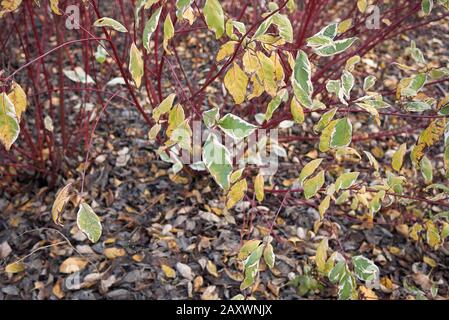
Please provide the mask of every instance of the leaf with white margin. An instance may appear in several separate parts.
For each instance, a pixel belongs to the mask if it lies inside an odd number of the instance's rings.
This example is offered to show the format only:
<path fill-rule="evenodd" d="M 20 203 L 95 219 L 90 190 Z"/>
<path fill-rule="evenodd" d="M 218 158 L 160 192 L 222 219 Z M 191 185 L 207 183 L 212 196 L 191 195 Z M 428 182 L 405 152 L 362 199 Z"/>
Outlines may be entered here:
<path fill-rule="evenodd" d="M 99 19 L 94 22 L 93 26 L 98 27 L 110 27 L 117 31 L 126 33 L 128 31 L 124 25 L 123 25 L 119 22 L 111 18 L 107 17 L 104 17 Z"/>
<path fill-rule="evenodd" d="M 293 74 L 292 81 L 294 93 L 299 102 L 304 106 L 308 108 L 312 106 L 312 101 L 313 85 L 311 79 L 311 65 L 307 55 L 304 51 L 300 50 L 295 61 L 294 71 Z"/>
<path fill-rule="evenodd" d="M 85 233 L 89 240 L 94 243 L 98 241 L 101 236 L 102 232 L 102 226 L 99 218 L 88 204 L 82 201 L 80 204 L 79 210 L 77 214 L 77 225 L 80 230 Z"/>
<path fill-rule="evenodd" d="M 219 108 L 217 107 L 214 108 L 203 112 L 203 121 L 208 129 L 215 125 L 219 118 Z"/>
<path fill-rule="evenodd" d="M 63 70 L 63 73 L 71 80 L 78 83 L 89 84 L 94 84 L 95 82 L 92 78 L 91 76 L 86 74 L 83 68 L 77 66 L 74 70 Z"/>
<path fill-rule="evenodd" d="M 125 85 L 126 84 L 124 78 L 122 77 L 116 77 L 112 79 L 106 83 L 106 86 L 123 85 Z"/>
<path fill-rule="evenodd" d="M 330 147 L 332 148 L 336 148 L 349 146 L 352 140 L 352 125 L 349 119 L 350 118 L 345 118 L 338 120 L 332 132 L 330 143 Z"/>
<path fill-rule="evenodd" d="M 298 178 L 298 182 L 301 187 L 305 179 L 312 175 L 322 162 L 323 160 L 322 158 L 318 158 L 318 159 L 313 160 L 306 164 L 301 171 L 299 176 Z"/>
<path fill-rule="evenodd" d="M 204 5 L 203 11 L 207 25 L 210 30 L 214 31 L 217 39 L 221 38 L 224 33 L 225 29 L 224 19 L 225 19 L 223 10 L 218 0 L 206 0 L 205 7 Z"/>
<path fill-rule="evenodd" d="M 232 114 L 227 114 L 219 120 L 218 125 L 223 131 L 226 134 L 232 138 L 238 140 L 242 139 L 248 136 L 253 133 L 257 126 L 253 125 L 249 123 L 237 116 Z"/>
<path fill-rule="evenodd" d="M 233 170 L 230 152 L 227 149 L 224 145 L 219 142 L 217 138 L 214 134 L 210 133 L 203 147 L 203 152 L 202 154 L 204 163 L 214 179 L 221 188 L 225 190 L 229 189 L 230 179 Z"/>
<path fill-rule="evenodd" d="M 337 179 L 335 183 L 336 192 L 340 191 L 338 190 L 343 190 L 348 189 L 352 186 L 357 179 L 359 175 L 359 172 L 346 172 L 348 173 L 344 173 L 338 178 Z"/>
<path fill-rule="evenodd" d="M 379 268 L 370 260 L 360 255 L 352 258 L 352 262 L 354 266 L 354 271 L 356 276 L 361 280 L 367 282 L 372 282 L 377 280 L 379 276 Z"/>
<path fill-rule="evenodd" d="M 315 53 L 319 55 L 319 56 L 326 57 L 333 56 L 341 53 L 345 51 L 351 47 L 357 39 L 357 38 L 353 37 L 355 38 L 350 38 L 342 40 L 338 40 L 329 45 L 327 45 L 317 48 L 315 48 Z"/>
<path fill-rule="evenodd" d="M 150 43 L 151 37 L 158 25 L 162 7 L 161 7 L 155 11 L 147 22 L 146 21 L 145 27 L 143 33 L 143 45 L 147 52 L 150 52 Z"/>
<path fill-rule="evenodd" d="M 12 145 L 17 139 L 19 135 L 20 131 L 20 127 L 18 119 L 16 115 L 15 109 L 13 104 L 7 94 L 3 92 L 0 95 L 0 141 L 4 146 L 7 151 L 9 151 Z"/>
<path fill-rule="evenodd" d="M 353 87 L 354 87 L 355 81 L 354 76 L 349 72 L 345 70 L 344 70 L 342 75 L 341 78 L 342 87 L 344 96 L 349 100 L 350 98 L 350 93 Z"/>
<path fill-rule="evenodd" d="M 317 193 L 321 188 L 324 184 L 325 180 L 325 174 L 324 170 L 322 170 L 314 177 L 305 181 L 303 189 L 304 189 L 304 195 L 306 199 L 309 199 L 316 195 Z"/>

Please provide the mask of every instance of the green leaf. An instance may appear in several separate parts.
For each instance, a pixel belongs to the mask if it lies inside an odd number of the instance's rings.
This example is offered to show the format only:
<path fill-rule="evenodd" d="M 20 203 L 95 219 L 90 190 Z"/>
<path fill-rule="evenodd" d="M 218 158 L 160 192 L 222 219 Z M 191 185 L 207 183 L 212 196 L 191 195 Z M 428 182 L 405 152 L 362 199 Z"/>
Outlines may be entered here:
<path fill-rule="evenodd" d="M 334 283 L 338 283 L 339 285 L 338 298 L 341 300 L 346 300 L 351 298 L 355 295 L 355 291 L 356 285 L 355 280 L 353 276 L 350 272 L 347 265 L 344 261 L 340 261 L 333 267 L 329 273 L 329 280 Z"/>
<path fill-rule="evenodd" d="M 332 148 L 336 148 L 349 146 L 352 140 L 352 125 L 349 119 L 348 118 L 345 118 L 338 120 L 332 133 L 330 143 L 330 147 Z"/>
<path fill-rule="evenodd" d="M 410 79 L 409 82 L 408 86 L 407 86 L 401 90 L 401 95 L 408 97 L 412 97 L 417 95 L 417 94 L 424 86 L 427 80 L 427 75 L 426 73 L 422 73 L 417 75 L 412 78 L 407 78 L 402 80 L 401 82 L 405 80 Z"/>
<path fill-rule="evenodd" d="M 146 21 L 145 27 L 143 33 L 143 45 L 145 49 L 146 49 L 149 54 L 150 50 L 150 40 L 153 33 L 156 29 L 158 25 L 162 7 L 161 7 L 155 11 L 147 22 Z"/>
<path fill-rule="evenodd" d="M 169 50 L 168 46 L 169 40 L 173 38 L 175 30 L 171 18 L 170 14 L 167 14 L 166 18 L 163 25 L 163 32 L 164 36 L 163 41 L 164 50 L 168 53 L 171 53 L 171 50 Z"/>
<path fill-rule="evenodd" d="M 283 40 L 284 39 L 287 42 L 292 43 L 293 41 L 293 29 L 291 23 L 289 19 L 286 15 L 283 15 L 278 13 L 272 16 L 272 20 L 273 24 L 277 26 L 279 30 L 279 34 Z"/>
<path fill-rule="evenodd" d="M 130 55 L 129 70 L 136 86 L 138 88 L 139 88 L 141 84 L 141 80 L 144 72 L 144 69 L 142 55 L 140 51 L 134 43 L 132 43 L 130 50 Z"/>
<path fill-rule="evenodd" d="M 244 138 L 248 136 L 253 133 L 257 126 L 251 124 L 242 119 L 235 115 L 231 114 L 227 114 L 219 120 L 218 125 L 227 135 L 234 139 L 239 140 Z"/>
<path fill-rule="evenodd" d="M 431 161 L 426 157 L 428 156 L 424 156 L 421 161 L 421 165 L 420 163 L 421 168 L 421 172 L 426 184 L 428 184 L 432 183 L 433 177 L 433 169 Z"/>
<path fill-rule="evenodd" d="M 252 39 L 256 39 L 261 36 L 265 34 L 269 27 L 271 26 L 272 22 L 273 16 L 271 16 L 263 21 L 255 32 L 252 38 Z"/>
<path fill-rule="evenodd" d="M 265 245 L 260 245 L 252 252 L 246 260 L 244 264 L 246 269 L 257 264 L 258 266 L 261 257 L 262 257 Z"/>
<path fill-rule="evenodd" d="M 407 111 L 412 112 L 421 112 L 432 109 L 432 106 L 427 103 L 423 101 L 413 101 L 411 102 L 407 102 L 407 103 L 405 107 Z"/>
<path fill-rule="evenodd" d="M 94 243 L 99 240 L 102 233 L 102 226 L 99 218 L 88 204 L 84 202 L 81 202 L 77 216 L 77 225 L 80 230 L 85 233 L 89 240 Z"/>
<path fill-rule="evenodd" d="M 333 40 L 337 34 L 338 30 L 338 23 L 333 23 L 329 25 L 320 30 L 315 36 L 322 35 L 330 38 Z"/>
<path fill-rule="evenodd" d="M 203 121 L 208 129 L 215 125 L 219 118 L 219 108 L 217 107 L 214 108 L 207 111 L 203 112 Z"/>
<path fill-rule="evenodd" d="M 105 17 L 99 19 L 94 22 L 93 26 L 98 27 L 110 27 L 117 31 L 125 33 L 129 31 L 119 22 L 111 18 Z"/>
<path fill-rule="evenodd" d="M 330 110 L 323 114 L 318 122 L 313 128 L 314 131 L 316 132 L 320 132 L 325 129 L 332 120 L 334 117 L 338 109 L 339 108 L 334 108 Z"/>
<path fill-rule="evenodd" d="M 406 142 L 400 146 L 400 147 L 394 154 L 392 158 L 392 167 L 395 171 L 399 172 L 400 171 L 403 164 L 403 161 L 407 148 Z"/>
<path fill-rule="evenodd" d="M 354 87 L 355 81 L 354 76 L 349 72 L 345 70 L 344 69 L 341 79 L 342 87 L 344 96 L 349 100 L 350 98 L 350 93 L 353 87 Z"/>
<path fill-rule="evenodd" d="M 329 45 L 327 45 L 317 48 L 315 48 L 315 53 L 319 55 L 319 56 L 326 57 L 333 56 L 341 53 L 345 51 L 352 46 L 357 39 L 358 38 L 350 38 L 342 40 L 338 40 Z"/>
<path fill-rule="evenodd" d="M 246 241 L 244 245 L 241 248 L 239 252 L 238 257 L 239 259 L 244 260 L 255 250 L 258 248 L 262 241 L 260 240 L 248 240 L 250 241 Z"/>
<path fill-rule="evenodd" d="M 422 5 L 422 11 L 423 11 L 425 15 L 429 15 L 431 12 L 433 8 L 434 2 L 433 4 L 433 0 L 422 0 L 421 7 Z"/>
<path fill-rule="evenodd" d="M 307 45 L 311 47 L 320 47 L 326 45 L 332 44 L 333 42 L 331 38 L 327 36 L 323 35 L 317 35 L 307 39 Z"/>
<path fill-rule="evenodd" d="M 278 93 L 270 102 L 267 107 L 267 109 L 265 115 L 265 121 L 269 121 L 272 117 L 274 112 L 277 110 L 281 103 L 287 100 L 288 98 L 288 91 L 285 89 L 281 89 Z"/>
<path fill-rule="evenodd" d="M 348 189 L 354 184 L 357 179 L 359 175 L 359 172 L 348 172 L 343 174 L 336 180 L 335 185 L 335 191 L 338 192 L 339 190 L 343 190 Z"/>
<path fill-rule="evenodd" d="M 324 171 L 325 170 L 321 171 L 314 177 L 305 181 L 304 186 L 304 195 L 306 199 L 309 199 L 316 195 L 317 193 L 321 188 L 324 184 L 325 180 L 325 173 Z"/>
<path fill-rule="evenodd" d="M 0 94 L 0 141 L 4 146 L 7 151 L 9 151 L 12 145 L 17 139 L 19 135 L 20 131 L 19 121 L 18 120 L 14 106 L 7 94 L 4 92 Z"/>
<path fill-rule="evenodd" d="M 102 45 L 98 45 L 95 54 L 96 61 L 101 64 L 103 64 L 105 62 L 108 55 L 107 51 L 106 51 Z"/>
<path fill-rule="evenodd" d="M 319 166 L 322 162 L 324 160 L 320 158 L 311 161 L 305 165 L 303 169 L 302 169 L 298 178 L 298 182 L 301 187 L 304 181 L 304 180 L 311 176 Z"/>
<path fill-rule="evenodd" d="M 205 165 L 217 183 L 221 188 L 226 190 L 229 188 L 230 180 L 230 176 L 233 170 L 231 158 L 230 154 L 226 147 L 220 143 L 215 135 L 211 133 L 208 137 L 204 145 L 203 150 L 203 161 Z"/>
<path fill-rule="evenodd" d="M 373 282 L 378 279 L 379 275 L 379 268 L 370 260 L 360 255 L 358 256 L 352 257 L 352 262 L 354 266 L 354 271 L 356 276 L 361 280 L 367 282 Z"/>
<path fill-rule="evenodd" d="M 376 81 L 376 77 L 372 75 L 368 75 L 364 80 L 363 89 L 365 91 L 367 91 L 375 85 Z"/>
<path fill-rule="evenodd" d="M 295 95 L 298 100 L 303 106 L 308 108 L 312 106 L 312 101 L 313 85 L 311 79 L 311 66 L 307 55 L 304 51 L 300 50 L 295 61 L 294 72 L 292 80 L 293 88 Z"/>
<path fill-rule="evenodd" d="M 225 25 L 224 23 L 225 19 L 223 10 L 218 0 L 206 0 L 206 2 L 203 11 L 207 24 L 210 30 L 214 31 L 217 39 L 219 39 L 224 33 L 225 29 Z"/>

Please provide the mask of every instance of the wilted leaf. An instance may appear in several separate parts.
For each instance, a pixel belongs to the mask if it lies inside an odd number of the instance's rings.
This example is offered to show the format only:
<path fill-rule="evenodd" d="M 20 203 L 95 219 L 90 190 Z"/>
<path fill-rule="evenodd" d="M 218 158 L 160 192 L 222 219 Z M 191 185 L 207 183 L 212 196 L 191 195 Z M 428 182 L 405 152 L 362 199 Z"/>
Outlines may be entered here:
<path fill-rule="evenodd" d="M 65 205 L 70 199 L 71 182 L 58 191 L 56 195 L 56 198 L 53 204 L 51 212 L 52 218 L 55 224 L 61 225 L 62 227 L 61 215 Z"/>

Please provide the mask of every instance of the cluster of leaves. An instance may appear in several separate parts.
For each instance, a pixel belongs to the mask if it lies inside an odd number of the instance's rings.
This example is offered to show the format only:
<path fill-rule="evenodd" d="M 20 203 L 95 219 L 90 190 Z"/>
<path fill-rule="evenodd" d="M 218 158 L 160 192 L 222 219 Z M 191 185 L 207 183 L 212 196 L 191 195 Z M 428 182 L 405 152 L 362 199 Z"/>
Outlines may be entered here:
<path fill-rule="evenodd" d="M 198 151 L 192 140 L 191 121 L 200 118 L 208 130 L 205 141 L 200 147 L 201 160 L 188 166 L 195 171 L 207 171 L 226 195 L 226 206 L 229 210 L 242 200 L 251 187 L 257 202 L 264 202 L 266 192 L 273 190 L 273 177 L 265 175 L 261 165 L 252 182 L 248 183 L 244 165 L 235 168 L 235 151 L 227 148 L 222 142 L 223 135 L 238 145 L 260 128 L 269 128 L 287 119 L 282 126 L 289 128 L 303 125 L 307 115 L 313 112 L 321 115 L 310 131 L 319 136 L 318 149 L 322 155 L 304 165 L 289 192 L 302 193 L 306 200 L 320 200 L 319 207 L 320 220 L 315 223 L 315 231 L 320 228 L 331 205 L 350 205 L 350 209 L 365 212 L 365 219 L 372 223 L 376 213 L 396 202 L 404 193 L 406 177 L 401 174 L 408 145 L 402 144 L 392 157 L 391 170 L 381 171 L 375 155 L 363 149 L 363 157 L 353 146 L 353 127 L 349 107 L 367 113 L 379 127 L 383 110 L 392 107 L 391 103 L 375 90 L 377 78 L 370 74 L 359 83 L 354 73 L 356 66 L 362 62 L 362 57 L 351 52 L 359 40 L 356 36 L 346 36 L 353 26 L 352 18 L 331 23 L 305 40 L 305 46 L 289 50 L 295 44 L 294 29 L 287 13 L 297 10 L 294 0 L 281 3 L 268 2 L 267 10 L 256 23 L 250 26 L 227 15 L 219 0 L 206 0 L 200 10 L 189 0 L 168 1 L 140 0 L 135 3 L 135 20 L 137 25 L 142 12 L 151 11 L 151 15 L 145 22 L 141 36 L 129 45 L 128 66 L 129 73 L 110 80 L 108 84 L 130 86 L 132 81 L 136 90 L 140 90 L 145 73 L 145 58 L 154 48 L 153 36 L 161 24 L 163 31 L 162 47 L 165 55 L 173 54 L 171 47 L 176 32 L 176 23 L 184 22 L 192 25 L 200 15 L 221 46 L 214 59 L 222 66 L 216 78 L 222 78 L 223 85 L 235 105 L 240 105 L 263 96 L 267 97 L 265 112 L 255 114 L 253 119 L 245 119 L 242 114 L 231 113 L 217 107 L 199 111 L 191 102 L 197 96 L 187 99 L 171 92 L 152 108 L 148 138 L 161 144 L 157 152 L 162 160 L 172 164 L 172 174 L 178 174 L 185 166 L 181 158 L 184 151 L 190 156 Z M 421 92 L 432 81 L 437 81 L 449 76 L 449 69 L 431 67 L 413 41 L 406 53 L 413 57 L 414 67 L 396 63 L 399 68 L 409 74 L 397 84 L 395 104 L 405 112 L 413 114 L 433 110 L 438 114 L 422 132 L 410 152 L 410 159 L 415 169 L 420 169 L 428 190 L 439 190 L 449 195 L 449 188 L 440 184 L 434 184 L 432 163 L 425 152 L 444 137 L 445 150 L 444 155 L 445 167 L 449 171 L 449 125 L 446 120 L 449 110 L 449 96 L 439 101 Z M 338 286 L 339 299 L 357 298 L 357 279 L 369 286 L 375 286 L 379 278 L 379 269 L 373 262 L 360 255 L 347 259 L 342 253 L 334 252 L 328 257 L 328 239 L 324 239 L 318 246 L 315 260 L 318 273 Z M 26 96 L 19 84 L 13 83 L 9 93 L 2 93 L 0 103 L 0 140 L 8 151 L 19 135 L 21 114 L 26 110 Z M 267 267 L 274 268 L 275 258 L 271 236 L 266 236 L 263 240 L 251 239 L 243 245 L 238 256 L 243 264 L 244 279 L 241 285 L 241 291 L 255 284 L 262 258 Z M 67 185 L 58 192 L 52 211 L 53 220 L 60 225 L 64 206 L 72 199 L 79 208 L 77 219 L 78 226 L 92 242 L 98 241 L 102 231 L 100 220 L 89 205 L 71 191 L 72 185 Z M 338 158 L 352 156 L 359 160 L 365 157 L 377 178 L 368 186 L 359 181 L 360 172 L 342 169 L 335 177 L 322 165 L 326 155 Z M 418 242 L 423 235 L 432 248 L 437 249 L 449 235 L 449 224 L 439 219 L 445 215 L 440 214 L 412 226 L 409 236 Z M 347 57 L 337 79 L 327 79 L 324 85 L 327 93 L 317 94 L 314 73 L 319 59 L 328 59 L 340 55 Z M 266 138 L 245 152 L 257 165 L 263 151 L 267 149 L 282 156 L 287 152 L 275 141 Z M 124 24 L 110 17 L 99 17 L 92 25 L 104 31 L 108 36 L 131 32 Z M 63 71 L 69 79 L 77 83 L 92 84 L 96 81 L 80 67 Z M 304 292 L 318 288 L 320 284 L 306 274 L 297 280 Z M 424 15 L 429 15 L 436 4 L 449 8 L 449 1 L 424 0 L 421 4 Z M 100 41 L 95 55 L 97 62 L 102 64 L 110 54 L 105 44 Z M 16 10 L 22 1 L 12 1 L 10 6 L 4 5 L 2 14 Z M 365 14 L 369 1 L 357 1 L 359 14 Z M 58 1 L 50 1 L 53 11 L 59 15 Z M 198 94 L 202 92 L 214 79 L 207 81 Z M 355 92 L 363 92 L 362 96 L 354 98 Z M 290 106 L 286 114 L 283 105 Z"/>

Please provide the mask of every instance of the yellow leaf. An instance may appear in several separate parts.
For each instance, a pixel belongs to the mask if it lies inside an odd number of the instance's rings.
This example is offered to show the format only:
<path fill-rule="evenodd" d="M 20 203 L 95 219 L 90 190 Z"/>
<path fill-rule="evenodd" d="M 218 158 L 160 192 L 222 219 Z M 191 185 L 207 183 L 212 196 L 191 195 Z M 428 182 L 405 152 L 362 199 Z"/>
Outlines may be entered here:
<path fill-rule="evenodd" d="M 298 179 L 299 184 L 302 185 L 305 179 L 312 175 L 318 167 L 319 167 L 323 160 L 322 158 L 318 158 L 318 159 L 313 160 L 306 164 L 301 171 L 299 176 Z"/>
<path fill-rule="evenodd" d="M 159 121 L 160 116 L 170 111 L 173 105 L 174 100 L 176 96 L 174 93 L 172 93 L 163 100 L 153 111 L 152 116 L 155 121 Z"/>
<path fill-rule="evenodd" d="M 63 262 L 60 266 L 59 271 L 62 273 L 67 273 L 65 274 L 77 272 L 83 270 L 86 266 L 88 262 L 84 258 L 74 257 L 70 257 L 63 261 Z"/>
<path fill-rule="evenodd" d="M 206 267 L 207 271 L 212 275 L 217 278 L 219 277 L 217 270 L 217 268 L 216 266 L 212 261 L 208 260 Z"/>
<path fill-rule="evenodd" d="M 359 10 L 361 13 L 365 13 L 366 10 L 368 5 L 368 1 L 366 0 L 358 0 L 357 2 L 357 6 Z"/>
<path fill-rule="evenodd" d="M 165 264 L 162 264 L 161 266 L 162 270 L 167 278 L 175 278 L 176 276 L 176 271 L 172 268 L 169 266 Z"/>
<path fill-rule="evenodd" d="M 15 10 L 19 7 L 22 2 L 22 0 L 2 0 L 1 3 L 2 9 L 0 12 L 0 17 L 2 17 L 3 13 L 7 12 L 11 12 Z"/>
<path fill-rule="evenodd" d="M 427 221 L 426 224 L 427 234 L 426 232 L 427 238 L 427 242 L 432 248 L 436 250 L 440 245 L 441 240 L 437 226 L 431 221 Z"/>
<path fill-rule="evenodd" d="M 319 206 L 319 210 L 320 218 L 323 219 L 325 214 L 328 209 L 330 205 L 331 196 L 327 195 L 320 204 Z"/>
<path fill-rule="evenodd" d="M 405 143 L 400 146 L 400 147 L 394 154 L 392 158 L 392 166 L 394 170 L 398 172 L 400 171 L 403 164 L 403 160 L 406 152 L 407 147 L 406 143 Z"/>
<path fill-rule="evenodd" d="M 301 105 L 294 96 L 291 101 L 291 112 L 293 120 L 299 125 L 303 123 L 305 119 L 303 107 Z"/>
<path fill-rule="evenodd" d="M 256 72 L 260 69 L 261 66 L 260 65 L 257 57 L 249 50 L 248 50 L 244 53 L 243 58 L 243 66 L 245 71 L 250 74 Z"/>
<path fill-rule="evenodd" d="M 229 69 L 224 78 L 224 83 L 226 88 L 229 92 L 233 98 L 236 104 L 240 104 L 244 102 L 246 93 L 246 89 L 248 84 L 248 77 L 243 71 L 238 64 L 234 62 L 233 66 Z"/>
<path fill-rule="evenodd" d="M 277 81 L 283 81 L 284 79 L 284 72 L 283 68 L 279 55 L 274 52 L 273 52 L 270 57 L 273 63 L 275 71 L 275 76 Z"/>
<path fill-rule="evenodd" d="M 255 179 L 254 181 L 254 185 L 256 196 L 257 201 L 262 202 L 264 199 L 264 179 L 263 175 L 259 174 L 258 174 Z"/>
<path fill-rule="evenodd" d="M 240 201 L 242 200 L 246 192 L 247 188 L 247 184 L 246 179 L 243 179 L 233 185 L 230 190 L 227 196 L 227 199 L 226 206 L 229 210 L 231 208 Z"/>
<path fill-rule="evenodd" d="M 26 110 L 27 106 L 27 99 L 25 91 L 24 91 L 18 83 L 14 82 L 13 82 L 10 93 L 9 92 L 8 96 L 13 104 L 18 120 L 20 123 L 22 113 Z"/>
<path fill-rule="evenodd" d="M 417 223 L 415 223 L 411 229 L 409 233 L 409 235 L 413 240 L 418 241 L 419 239 L 419 234 L 422 230 L 423 229 L 421 225 Z"/>
<path fill-rule="evenodd" d="M 423 259 L 423 261 L 431 267 L 434 268 L 438 265 L 436 261 L 433 259 L 427 256 L 424 256 Z"/>
<path fill-rule="evenodd" d="M 218 62 L 230 56 L 234 53 L 235 47 L 237 43 L 237 41 L 229 41 L 227 42 L 221 46 L 217 54 L 216 61 L 218 61 Z"/>
<path fill-rule="evenodd" d="M 104 249 L 104 255 L 109 259 L 113 259 L 124 256 L 126 255 L 126 251 L 122 248 L 110 247 L 112 248 L 108 248 Z"/>
<path fill-rule="evenodd" d="M 315 260 L 317 267 L 317 268 L 320 273 L 324 273 L 326 269 L 327 252 L 328 248 L 328 239 L 324 238 L 318 246 L 317 248 Z"/>
<path fill-rule="evenodd" d="M 134 43 L 132 43 L 130 50 L 130 58 L 129 69 L 133 79 L 137 88 L 139 88 L 141 84 L 141 79 L 143 75 L 144 72 L 142 55 L 140 51 Z"/>
<path fill-rule="evenodd" d="M 19 273 L 24 271 L 25 270 L 25 266 L 22 261 L 21 263 L 19 260 L 19 262 L 15 262 L 7 265 L 5 268 L 5 272 L 10 273 Z"/>
<path fill-rule="evenodd" d="M 174 34 L 174 27 L 171 19 L 170 14 L 167 14 L 166 18 L 164 22 L 163 29 L 164 38 L 163 39 L 163 45 L 164 49 L 167 53 L 168 54 L 172 54 L 172 51 L 168 48 L 168 44 L 171 39 L 173 38 Z"/>
<path fill-rule="evenodd" d="M 444 134 L 446 123 L 446 119 L 442 118 L 435 120 L 431 122 L 429 126 L 421 133 L 417 143 L 413 148 L 411 154 L 411 159 L 414 165 L 419 168 L 419 164 L 423 157 L 425 149 L 434 145 L 440 138 Z"/>
<path fill-rule="evenodd" d="M 62 13 L 59 8 L 58 6 L 59 4 L 59 0 L 50 0 L 50 5 L 51 9 L 54 13 L 58 15 L 62 15 Z"/>
<path fill-rule="evenodd" d="M 352 26 L 352 19 L 347 19 L 339 23 L 338 28 L 338 33 L 340 34 L 344 33 L 349 30 Z"/>
<path fill-rule="evenodd" d="M 261 67 L 257 72 L 258 77 L 262 82 L 265 90 L 270 96 L 274 97 L 277 93 L 277 86 L 275 78 L 275 66 L 272 60 L 268 57 L 262 52 L 258 50 L 257 57 L 259 60 Z"/>
<path fill-rule="evenodd" d="M 178 104 L 174 107 L 173 107 L 169 114 L 169 118 L 168 121 L 169 125 L 166 131 L 167 136 L 170 137 L 173 130 L 183 123 L 185 119 L 185 115 L 183 107 L 179 104 Z"/>
<path fill-rule="evenodd" d="M 370 289 L 365 287 L 366 286 L 360 286 L 359 288 L 360 292 L 365 300 L 376 300 L 380 299 L 378 297 L 373 290 Z"/>
<path fill-rule="evenodd" d="M 72 184 L 70 183 L 69 183 L 58 191 L 56 195 L 56 198 L 53 204 L 51 212 L 52 218 L 55 224 L 62 226 L 61 215 L 64 208 L 66 204 L 70 199 L 70 193 Z"/>
<path fill-rule="evenodd" d="M 263 94 L 264 90 L 264 88 L 262 84 L 258 79 L 256 74 L 254 74 L 251 78 L 252 86 L 253 84 L 253 89 L 252 93 L 248 96 L 248 100 L 258 97 Z"/>

